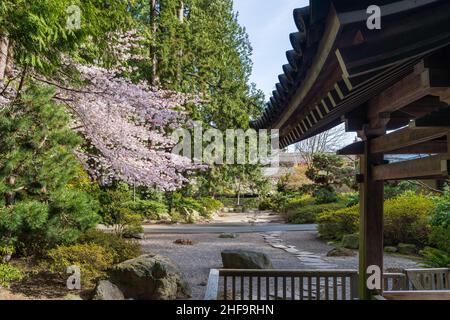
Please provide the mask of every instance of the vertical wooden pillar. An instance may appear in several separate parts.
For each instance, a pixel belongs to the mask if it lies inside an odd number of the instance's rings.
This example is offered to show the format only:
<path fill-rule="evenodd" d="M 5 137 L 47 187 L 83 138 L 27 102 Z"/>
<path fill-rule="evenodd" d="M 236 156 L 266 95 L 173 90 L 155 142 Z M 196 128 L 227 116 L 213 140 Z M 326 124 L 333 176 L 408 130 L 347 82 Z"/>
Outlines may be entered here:
<path fill-rule="evenodd" d="M 383 160 L 383 155 L 374 155 L 370 153 L 370 139 L 366 139 L 364 155 L 360 157 L 360 172 L 361 176 L 360 187 L 360 220 L 359 243 L 359 299 L 370 299 L 373 294 L 381 294 L 382 288 L 379 292 L 370 291 L 367 287 L 367 268 L 372 265 L 380 266 L 381 274 L 383 274 L 383 212 L 384 190 L 384 181 L 372 181 L 371 168 L 372 164 L 380 164 Z"/>

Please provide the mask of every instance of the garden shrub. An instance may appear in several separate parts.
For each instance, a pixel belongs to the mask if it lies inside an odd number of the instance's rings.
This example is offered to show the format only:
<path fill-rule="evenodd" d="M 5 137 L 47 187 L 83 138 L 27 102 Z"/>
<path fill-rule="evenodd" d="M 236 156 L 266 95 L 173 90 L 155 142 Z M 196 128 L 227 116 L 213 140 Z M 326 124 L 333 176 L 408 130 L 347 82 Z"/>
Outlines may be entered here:
<path fill-rule="evenodd" d="M 434 248 L 428 247 L 425 248 L 425 249 L 420 252 L 423 256 L 423 260 L 422 264 L 427 267 L 432 268 L 446 268 L 450 267 L 450 253 L 445 251 Z"/>
<path fill-rule="evenodd" d="M 412 192 L 407 192 L 395 198 L 386 200 L 384 204 L 384 241 L 386 245 L 396 245 L 400 243 L 406 243 L 415 244 L 423 247 L 426 243 L 430 231 L 429 222 L 429 217 L 434 208 L 433 200 L 424 195 L 418 195 Z M 317 218 L 318 226 L 318 230 L 321 238 L 329 240 L 341 240 L 342 236 L 346 234 L 351 234 L 358 231 L 359 217 L 359 206 L 354 206 L 333 212 L 329 211 L 322 214 Z"/>
<path fill-rule="evenodd" d="M 80 238 L 79 243 L 86 244 L 90 243 L 98 245 L 104 248 L 108 252 L 112 254 L 114 264 L 138 257 L 142 254 L 142 250 L 140 245 L 137 241 L 124 239 L 113 233 L 108 233 L 97 230 L 90 230 L 84 235 Z"/>
<path fill-rule="evenodd" d="M 427 242 L 430 230 L 429 219 L 435 207 L 433 200 L 431 198 L 421 194 L 415 194 L 414 192 L 408 191 L 395 198 L 386 200 L 384 206 L 384 240 L 386 245 L 396 245 L 399 243 L 408 243 L 423 247 Z"/>
<path fill-rule="evenodd" d="M 419 189 L 417 185 L 410 181 L 392 182 L 390 181 L 385 183 L 384 190 L 384 199 L 391 199 L 399 196 L 408 191 L 410 191 L 417 192 Z"/>
<path fill-rule="evenodd" d="M 286 193 L 278 192 L 262 200 L 260 206 L 259 204 L 259 209 L 262 210 L 271 210 L 275 212 L 282 213 L 286 212 L 288 206 L 293 197 L 292 194 Z"/>
<path fill-rule="evenodd" d="M 123 183 L 119 183 L 116 187 L 105 190 L 100 197 L 101 210 L 100 210 L 103 221 L 104 224 L 115 227 L 115 232 L 121 236 L 126 233 L 130 233 L 130 234 L 142 232 L 143 214 L 137 211 L 135 211 L 132 205 L 133 201 L 129 186 Z"/>
<path fill-rule="evenodd" d="M 318 216 L 322 213 L 328 211 L 335 211 L 343 208 L 346 206 L 342 203 L 330 203 L 326 204 L 308 205 L 301 207 L 288 209 L 285 215 L 287 222 L 292 223 L 298 224 L 315 223 Z"/>
<path fill-rule="evenodd" d="M 285 206 L 286 210 L 295 209 L 307 206 L 313 205 L 317 202 L 316 201 L 311 195 L 298 195 L 300 196 L 295 196 L 287 201 L 287 202 Z"/>
<path fill-rule="evenodd" d="M 174 218 L 179 219 L 179 216 L 181 216 L 183 221 L 189 223 L 195 223 L 198 218 L 197 214 L 206 217 L 207 215 L 205 210 L 201 203 L 195 199 L 191 197 L 186 197 L 179 193 L 174 193 L 172 197 L 171 204 L 172 209 L 170 215 Z"/>
<path fill-rule="evenodd" d="M 344 235 L 356 233 L 358 231 L 359 217 L 359 206 L 355 206 L 333 211 L 327 211 L 321 214 L 317 218 L 319 236 L 323 239 L 328 240 L 341 240 Z"/>
<path fill-rule="evenodd" d="M 114 259 L 114 253 L 109 251 L 105 248 L 97 244 L 91 243 L 83 243 L 69 246 L 59 246 L 53 249 L 49 250 L 47 254 L 48 258 L 48 267 L 50 271 L 58 274 L 65 275 L 68 266 L 75 266 L 73 265 L 80 267 L 82 284 L 89 285 L 93 284 L 96 279 L 105 275 L 105 271 L 113 265 Z"/>
<path fill-rule="evenodd" d="M 348 193 L 343 193 L 338 196 L 339 200 L 340 201 L 344 202 L 346 207 L 351 207 L 359 204 L 360 199 L 359 198 L 359 193 L 355 192 L 350 192 Z"/>
<path fill-rule="evenodd" d="M 442 196 L 433 198 L 436 207 L 431 219 L 431 229 L 428 241 L 429 245 L 434 248 L 426 248 L 423 252 L 425 265 L 431 267 L 450 267 L 450 191 L 447 189 Z"/>
<path fill-rule="evenodd" d="M 222 202 L 218 200 L 211 197 L 202 197 L 198 200 L 204 209 L 204 214 L 208 217 L 217 212 L 223 208 L 223 206 Z"/>
<path fill-rule="evenodd" d="M 136 199 L 136 200 L 125 202 L 125 206 L 129 207 L 131 210 L 147 219 L 159 220 L 168 213 L 168 208 L 166 204 L 159 201 L 147 200 Z"/>
<path fill-rule="evenodd" d="M 320 187 L 322 188 L 317 188 L 313 193 L 313 195 L 317 204 L 326 204 L 335 202 L 339 199 L 335 191 L 330 186 L 329 188 L 325 187 Z"/>
<path fill-rule="evenodd" d="M 0 287 L 4 287 L 9 288 L 10 285 L 14 282 L 19 281 L 23 279 L 23 273 L 18 269 L 8 264 L 6 264 L 0 263 Z"/>

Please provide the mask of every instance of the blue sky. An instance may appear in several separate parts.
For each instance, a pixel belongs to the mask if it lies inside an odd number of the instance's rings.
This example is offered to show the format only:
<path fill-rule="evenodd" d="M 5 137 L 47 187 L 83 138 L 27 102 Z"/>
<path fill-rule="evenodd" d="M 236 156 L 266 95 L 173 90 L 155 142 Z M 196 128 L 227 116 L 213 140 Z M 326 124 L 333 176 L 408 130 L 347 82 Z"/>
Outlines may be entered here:
<path fill-rule="evenodd" d="M 239 14 L 239 23 L 245 27 L 250 39 L 253 49 L 253 72 L 250 81 L 256 83 L 257 87 L 265 92 L 266 101 L 270 98 L 278 80 L 278 76 L 282 71 L 282 65 L 287 63 L 287 59 L 285 55 L 286 51 L 292 49 L 289 38 L 289 34 L 297 31 L 293 17 L 293 9 L 300 8 L 309 5 L 309 0 L 234 0 L 234 8 Z M 352 133 L 348 133 L 342 139 L 342 145 L 351 143 L 356 135 Z M 340 130 L 344 130 L 342 125 Z M 289 151 L 293 151 L 292 146 Z"/>
<path fill-rule="evenodd" d="M 275 85 L 278 81 L 278 76 L 282 71 L 282 65 L 287 63 L 285 51 L 292 49 L 289 39 L 289 34 L 297 30 L 293 18 L 293 9 L 309 5 L 309 0 L 234 0 L 234 10 L 239 12 L 239 21 L 246 29 L 250 39 L 253 49 L 253 72 L 250 81 L 256 83 L 258 88 L 264 91 L 266 97 L 266 101 L 270 97 Z"/>

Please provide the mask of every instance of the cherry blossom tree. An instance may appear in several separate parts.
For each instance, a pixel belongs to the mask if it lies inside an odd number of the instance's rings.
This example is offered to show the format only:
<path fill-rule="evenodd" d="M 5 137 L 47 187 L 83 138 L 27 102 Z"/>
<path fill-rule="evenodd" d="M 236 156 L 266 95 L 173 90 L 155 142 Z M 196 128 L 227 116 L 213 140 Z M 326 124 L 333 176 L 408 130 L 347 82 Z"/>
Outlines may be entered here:
<path fill-rule="evenodd" d="M 170 132 L 178 127 L 189 125 L 189 120 L 183 107 L 188 103 L 200 103 L 197 98 L 184 94 L 151 87 L 144 82 L 134 83 L 123 75 L 134 71 L 129 65 L 130 61 L 142 59 L 135 51 L 139 46 L 135 43 L 140 40 L 135 31 L 129 31 L 121 35 L 111 35 L 115 40 L 111 54 L 115 57 L 116 65 L 109 69 L 98 66 L 77 64 L 68 59 L 65 64 L 74 66 L 78 71 L 82 86 L 75 86 L 67 79 L 52 80 L 36 74 L 32 76 L 37 81 L 52 85 L 58 89 L 55 99 L 64 102 L 75 117 L 74 129 L 78 131 L 86 138 L 87 145 L 76 153 L 87 171 L 96 179 L 119 179 L 135 186 L 155 187 L 167 191 L 172 191 L 181 187 L 187 180 L 186 175 L 203 167 L 192 164 L 191 159 L 170 153 L 176 142 L 170 138 Z M 15 95 L 4 83 L 3 88 L 7 94 L 3 94 L 0 103 L 5 106 Z"/>

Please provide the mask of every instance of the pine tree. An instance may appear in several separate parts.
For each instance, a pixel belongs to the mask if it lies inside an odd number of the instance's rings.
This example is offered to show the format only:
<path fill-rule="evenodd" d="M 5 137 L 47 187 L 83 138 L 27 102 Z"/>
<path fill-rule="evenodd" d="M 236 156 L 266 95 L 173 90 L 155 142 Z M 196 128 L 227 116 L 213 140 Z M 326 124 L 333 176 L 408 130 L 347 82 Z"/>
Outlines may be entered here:
<path fill-rule="evenodd" d="M 89 194 L 77 187 L 77 182 L 82 171 L 74 153 L 83 140 L 69 128 L 71 119 L 62 105 L 55 104 L 52 100 L 55 91 L 49 88 L 29 87 L 19 100 L 7 106 L 0 111 L 0 243 L 14 244 L 22 253 L 34 253 L 57 244 L 74 242 L 82 232 L 94 226 L 97 222 L 97 206 Z"/>

